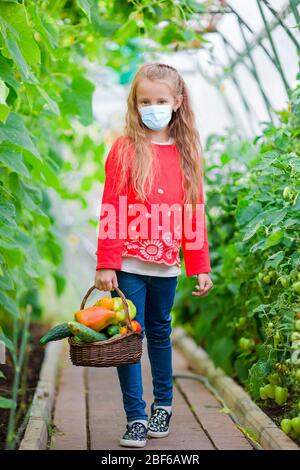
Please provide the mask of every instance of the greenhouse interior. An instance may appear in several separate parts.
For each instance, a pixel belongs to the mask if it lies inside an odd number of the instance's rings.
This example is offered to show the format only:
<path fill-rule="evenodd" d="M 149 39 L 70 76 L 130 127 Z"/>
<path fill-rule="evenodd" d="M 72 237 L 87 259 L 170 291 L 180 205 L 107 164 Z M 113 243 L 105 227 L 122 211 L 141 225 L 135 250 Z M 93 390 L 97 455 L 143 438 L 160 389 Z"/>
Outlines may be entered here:
<path fill-rule="evenodd" d="M 299 84 L 300 0 L 0 0 L 0 450 L 78 450 L 121 451 L 146 445 L 151 453 L 175 449 L 177 455 L 203 450 L 300 450 L 300 88 Z M 181 157 L 182 169 L 192 164 L 194 145 L 185 138 L 186 149 L 178 140 L 184 131 L 169 134 L 141 122 L 128 134 L 130 112 L 138 114 L 137 95 L 132 92 L 138 72 L 146 64 L 164 64 L 185 83 L 195 124 L 189 135 L 198 135 L 203 159 L 203 190 L 208 249 L 191 255 L 181 248 L 177 255 L 179 271 L 166 271 L 174 266 L 138 260 L 132 271 L 113 266 L 121 247 L 113 241 L 103 245 L 99 262 L 102 203 L 116 196 L 108 185 L 121 179 L 121 173 L 112 173 L 109 157 L 120 135 L 148 135 L 168 144 L 156 146 L 166 158 Z M 171 330 L 166 347 L 150 336 L 155 327 L 161 336 L 167 320 Z M 160 184 L 176 188 L 176 169 L 162 162 L 168 172 Z M 187 130 L 187 121 L 177 112 L 171 123 Z M 138 420 L 146 439 L 133 436 Z M 153 426 L 166 415 L 161 434 Z M 197 270 L 206 255 L 209 269 Z M 143 310 L 140 303 L 142 284 L 146 291 Z M 190 186 L 197 180 L 191 165 Z M 117 289 L 100 287 L 119 281 Z M 137 147 L 142 170 L 142 148 Z M 171 281 L 176 284 L 171 302 Z M 149 407 L 154 396 L 157 410 Z M 194 291 L 204 289 L 204 296 Z"/>

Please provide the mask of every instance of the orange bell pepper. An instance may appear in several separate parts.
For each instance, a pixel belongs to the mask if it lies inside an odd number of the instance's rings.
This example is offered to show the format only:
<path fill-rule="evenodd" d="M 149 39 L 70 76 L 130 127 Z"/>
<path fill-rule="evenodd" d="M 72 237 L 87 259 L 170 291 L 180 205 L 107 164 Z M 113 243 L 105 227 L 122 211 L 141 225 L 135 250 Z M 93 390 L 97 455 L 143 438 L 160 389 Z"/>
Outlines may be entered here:
<path fill-rule="evenodd" d="M 127 326 L 123 326 L 121 329 L 120 327 L 119 334 L 124 335 L 128 333 L 128 328 Z"/>
<path fill-rule="evenodd" d="M 98 332 L 102 330 L 108 326 L 112 324 L 116 324 L 118 321 L 117 312 L 101 307 L 97 306 L 93 306 L 88 308 L 77 311 L 74 316 L 76 321 Z"/>

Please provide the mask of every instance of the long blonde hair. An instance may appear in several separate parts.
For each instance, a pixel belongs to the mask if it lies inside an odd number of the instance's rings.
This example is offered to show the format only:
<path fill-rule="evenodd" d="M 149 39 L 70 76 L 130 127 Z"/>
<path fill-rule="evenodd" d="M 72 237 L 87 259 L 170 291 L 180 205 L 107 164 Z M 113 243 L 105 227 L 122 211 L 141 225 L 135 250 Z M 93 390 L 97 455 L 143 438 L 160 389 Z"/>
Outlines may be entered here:
<path fill-rule="evenodd" d="M 190 208 L 195 209 L 194 204 L 199 203 L 199 188 L 202 182 L 204 163 L 201 142 L 196 126 L 194 114 L 190 102 L 190 98 L 186 84 L 176 69 L 168 65 L 160 63 L 145 63 L 137 72 L 133 80 L 127 100 L 127 110 L 123 134 L 125 138 L 122 142 L 116 157 L 118 161 L 120 172 L 117 178 L 120 190 L 124 186 L 126 178 L 130 175 L 129 182 L 140 200 L 144 201 L 149 195 L 157 169 L 153 155 L 153 147 L 147 137 L 145 128 L 140 117 L 137 107 L 136 96 L 137 85 L 141 79 L 158 80 L 166 82 L 171 88 L 175 96 L 182 95 L 183 99 L 181 105 L 173 114 L 169 124 L 169 134 L 174 140 L 179 151 L 181 167 L 183 174 L 182 186 L 184 197 L 183 203 L 191 204 Z M 130 147 L 135 157 L 130 161 L 126 156 Z"/>

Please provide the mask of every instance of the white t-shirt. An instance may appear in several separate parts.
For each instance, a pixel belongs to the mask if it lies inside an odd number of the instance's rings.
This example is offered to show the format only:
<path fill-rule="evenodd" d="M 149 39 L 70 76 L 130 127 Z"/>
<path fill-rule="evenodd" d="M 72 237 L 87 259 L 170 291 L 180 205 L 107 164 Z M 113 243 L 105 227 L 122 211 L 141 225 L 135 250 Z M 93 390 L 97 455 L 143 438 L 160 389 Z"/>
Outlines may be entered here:
<path fill-rule="evenodd" d="M 174 265 L 169 266 L 164 263 L 157 263 L 140 260 L 139 258 L 132 256 L 125 257 L 125 255 L 122 259 L 122 264 L 121 271 L 129 272 L 138 274 L 155 276 L 168 277 L 177 276 L 182 273 L 180 266 Z M 174 143 L 174 139 L 170 137 L 168 141 L 162 142 L 150 141 L 153 143 L 161 145 L 166 145 Z"/>

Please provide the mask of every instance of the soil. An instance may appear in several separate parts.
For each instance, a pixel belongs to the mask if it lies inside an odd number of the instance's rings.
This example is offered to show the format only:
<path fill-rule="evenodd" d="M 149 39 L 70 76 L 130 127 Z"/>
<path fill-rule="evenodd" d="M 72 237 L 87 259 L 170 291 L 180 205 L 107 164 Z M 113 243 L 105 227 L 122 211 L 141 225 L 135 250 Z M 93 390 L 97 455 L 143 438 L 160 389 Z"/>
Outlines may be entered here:
<path fill-rule="evenodd" d="M 271 400 L 266 400 L 268 401 L 261 401 L 257 404 L 269 418 L 271 418 L 280 429 L 281 425 L 280 427 L 281 420 L 283 419 L 283 408 L 275 403 L 275 402 Z M 300 447 L 300 440 L 299 438 L 295 438 L 290 435 L 288 437 L 292 440 Z M 287 403 L 288 405 L 288 400 Z"/>
<path fill-rule="evenodd" d="M 284 407 L 280 406 L 273 400 L 268 399 L 264 400 L 259 399 L 257 400 L 253 400 L 257 406 L 278 426 L 281 430 L 281 421 L 284 417 Z M 250 396 L 253 399 L 253 398 L 242 382 L 237 378 L 239 377 L 234 377 L 234 379 Z M 288 437 L 293 441 L 300 447 L 300 438 L 292 437 L 289 433 Z M 290 396 L 287 400 L 286 404 L 287 408 L 291 408 L 291 405 L 294 399 L 295 398 Z"/>
<path fill-rule="evenodd" d="M 44 357 L 44 352 L 45 348 L 39 344 L 39 338 L 49 329 L 49 325 L 36 322 L 30 324 L 30 336 L 27 348 L 28 357 L 27 364 L 27 374 L 26 382 L 21 380 L 17 410 L 17 414 L 19 414 L 17 429 L 22 423 L 28 409 L 32 401 L 36 386 L 38 382 L 41 365 Z M 6 355 L 6 364 L 0 364 L 0 371 L 4 372 L 5 378 L 0 379 L 0 396 L 11 398 L 11 394 L 14 375 L 11 354 L 7 350 Z M 0 408 L 0 450 L 5 449 L 6 432 L 9 418 L 9 410 Z M 20 404 L 22 408 L 20 412 Z"/>

